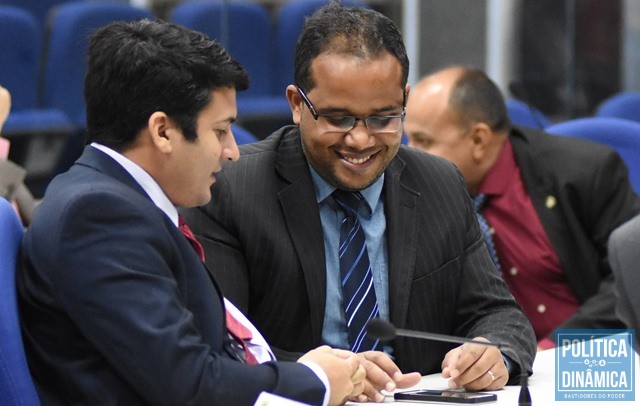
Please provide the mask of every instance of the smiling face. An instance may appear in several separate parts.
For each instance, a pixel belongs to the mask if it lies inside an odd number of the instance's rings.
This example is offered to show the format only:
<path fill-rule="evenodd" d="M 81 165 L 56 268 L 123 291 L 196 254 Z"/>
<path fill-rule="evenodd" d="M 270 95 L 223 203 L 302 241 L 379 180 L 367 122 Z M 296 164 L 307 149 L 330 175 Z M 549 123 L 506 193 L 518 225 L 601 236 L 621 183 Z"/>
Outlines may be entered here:
<path fill-rule="evenodd" d="M 211 198 L 210 188 L 215 181 L 215 174 L 221 170 L 223 162 L 238 160 L 239 152 L 231 130 L 231 125 L 237 115 L 236 104 L 236 89 L 224 87 L 213 90 L 211 101 L 198 115 L 196 128 L 197 138 L 192 141 L 187 141 L 180 130 L 174 128 L 175 133 L 170 137 L 172 150 L 167 165 L 167 177 L 162 187 L 169 198 L 176 206 L 185 207 L 201 206 L 209 202 Z"/>
<path fill-rule="evenodd" d="M 304 89 L 317 113 L 341 116 L 346 115 L 360 117 L 398 115 L 402 113 L 405 88 L 401 87 L 402 73 L 400 62 L 389 53 L 384 53 L 374 58 L 368 58 L 324 52 L 314 59 L 311 66 L 312 79 L 316 86 L 311 89 Z M 394 133 L 369 133 L 363 121 L 357 121 L 355 127 L 347 132 L 325 132 L 320 128 L 294 86 L 289 86 L 287 93 L 292 108 L 294 122 L 300 125 L 303 151 L 309 162 L 327 182 L 341 189 L 350 190 L 360 190 L 367 187 L 380 177 L 397 153 L 401 140 L 401 130 Z"/>

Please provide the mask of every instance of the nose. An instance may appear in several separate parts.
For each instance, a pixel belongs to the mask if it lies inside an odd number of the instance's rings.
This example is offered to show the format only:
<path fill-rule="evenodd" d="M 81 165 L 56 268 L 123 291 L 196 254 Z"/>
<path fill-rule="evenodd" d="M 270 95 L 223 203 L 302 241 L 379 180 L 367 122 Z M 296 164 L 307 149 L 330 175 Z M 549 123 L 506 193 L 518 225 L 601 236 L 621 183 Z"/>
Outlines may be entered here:
<path fill-rule="evenodd" d="M 375 142 L 372 136 L 366 126 L 365 121 L 358 118 L 354 126 L 347 134 L 345 138 L 345 142 L 349 147 L 357 149 L 363 149 L 368 147 L 374 144 Z"/>
<path fill-rule="evenodd" d="M 225 142 L 223 145 L 222 158 L 223 160 L 236 161 L 239 159 L 239 150 L 233 133 L 229 129 L 229 137 L 225 137 Z"/>

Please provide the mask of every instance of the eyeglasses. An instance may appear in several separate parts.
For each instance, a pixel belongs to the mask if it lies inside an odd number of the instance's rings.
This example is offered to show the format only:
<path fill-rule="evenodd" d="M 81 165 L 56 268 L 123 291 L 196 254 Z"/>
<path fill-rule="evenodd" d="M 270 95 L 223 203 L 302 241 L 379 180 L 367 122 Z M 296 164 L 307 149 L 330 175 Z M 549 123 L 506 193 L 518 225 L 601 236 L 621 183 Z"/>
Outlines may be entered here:
<path fill-rule="evenodd" d="M 406 108 L 403 108 L 402 114 L 396 115 L 374 116 L 364 117 L 358 117 L 346 115 L 339 115 L 321 114 L 316 112 L 314 107 L 302 89 L 298 86 L 297 88 L 298 92 L 309 109 L 313 117 L 317 121 L 319 128 L 325 132 L 336 132 L 345 133 L 351 131 L 356 125 L 358 121 L 363 121 L 366 127 L 370 133 L 393 133 L 401 131 L 406 113 Z"/>

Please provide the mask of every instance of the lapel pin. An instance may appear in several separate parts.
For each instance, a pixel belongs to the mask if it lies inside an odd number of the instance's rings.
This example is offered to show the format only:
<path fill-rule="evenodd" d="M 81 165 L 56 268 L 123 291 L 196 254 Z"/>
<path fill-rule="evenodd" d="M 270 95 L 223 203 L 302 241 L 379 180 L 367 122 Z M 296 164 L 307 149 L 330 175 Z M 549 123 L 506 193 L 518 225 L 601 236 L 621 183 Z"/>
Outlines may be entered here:
<path fill-rule="evenodd" d="M 548 209 L 551 209 L 555 207 L 557 202 L 556 198 L 554 196 L 550 195 L 546 197 L 546 199 L 545 204 Z"/>

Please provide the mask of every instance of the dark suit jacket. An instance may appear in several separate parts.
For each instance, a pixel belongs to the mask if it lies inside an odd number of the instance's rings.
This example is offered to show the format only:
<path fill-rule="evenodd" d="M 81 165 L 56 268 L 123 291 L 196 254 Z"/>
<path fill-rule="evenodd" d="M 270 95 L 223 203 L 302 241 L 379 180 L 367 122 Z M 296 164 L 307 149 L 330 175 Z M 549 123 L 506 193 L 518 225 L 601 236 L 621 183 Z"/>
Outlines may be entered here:
<path fill-rule="evenodd" d="M 515 128 L 509 136 L 526 186 L 539 217 L 566 274 L 568 283 L 581 304 L 580 308 L 559 327 L 564 328 L 621 328 L 622 324 L 615 314 L 615 297 L 613 293 L 613 279 L 607 258 L 607 240 L 613 229 L 640 212 L 640 202 L 629 181 L 627 169 L 619 155 L 608 147 L 576 138 L 551 135 L 536 131 Z M 547 205 L 547 199 L 550 195 L 555 198 L 555 205 Z"/>
<path fill-rule="evenodd" d="M 248 314 L 275 347 L 283 351 L 300 352 L 321 344 L 326 292 L 326 277 L 323 235 L 315 192 L 307 162 L 302 152 L 298 127 L 285 127 L 261 142 L 243 146 L 240 161 L 225 168 L 212 190 L 216 204 L 185 211 L 186 219 L 203 244 L 208 258 L 216 264 L 215 275 L 228 293 Z M 535 339 L 532 329 L 493 264 L 484 244 L 463 179 L 449 161 L 402 147 L 386 171 L 383 191 L 387 229 L 389 280 L 390 321 L 398 327 L 470 337 L 483 336 L 491 340 L 509 343 L 522 355 L 527 369 L 532 363 Z M 451 345 L 411 339 L 399 339 L 394 343 L 397 364 L 405 371 L 418 371 L 424 374 L 438 372 L 444 355 Z"/>
<path fill-rule="evenodd" d="M 640 288 L 640 239 L 640 214 L 613 231 L 608 242 L 610 263 L 615 276 L 616 281 L 614 290 L 617 297 L 616 313 L 628 328 L 636 329 L 636 352 L 640 352 L 640 296 L 638 292 Z"/>
<path fill-rule="evenodd" d="M 270 363 L 254 366 L 242 364 L 229 356 L 223 303 L 220 292 L 187 240 L 122 167 L 101 151 L 88 147 L 70 171 L 56 178 L 49 187 L 23 242 L 22 253 L 23 264 L 18 276 L 20 313 L 28 362 L 43 404 L 75 404 L 228 405 L 253 404 L 262 390 L 320 405 L 324 395 L 323 383 L 306 367 L 295 363 Z"/>

